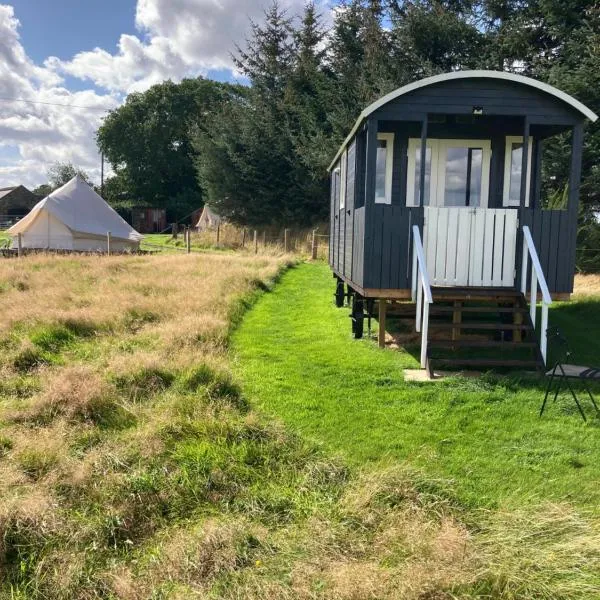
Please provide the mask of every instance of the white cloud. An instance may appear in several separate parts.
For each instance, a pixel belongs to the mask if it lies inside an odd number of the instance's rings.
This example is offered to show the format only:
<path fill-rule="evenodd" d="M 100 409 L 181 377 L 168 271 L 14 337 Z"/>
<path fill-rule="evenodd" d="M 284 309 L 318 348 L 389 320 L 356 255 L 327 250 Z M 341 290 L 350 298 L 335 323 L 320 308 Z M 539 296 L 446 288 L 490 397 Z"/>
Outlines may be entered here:
<path fill-rule="evenodd" d="M 101 48 L 80 52 L 71 61 L 62 61 L 56 58 L 50 58 L 45 65 L 52 70 L 92 81 L 97 85 L 113 91 L 129 93 L 146 89 L 153 84 L 167 79 L 178 80 L 184 77 L 205 74 L 210 70 L 235 69 L 230 55 L 237 44 L 243 45 L 248 31 L 250 19 L 259 22 L 269 1 L 259 2 L 255 0 L 138 0 L 135 21 L 141 36 L 122 35 L 116 53 L 112 54 Z M 304 0 L 286 0 L 281 3 L 291 16 L 300 13 L 304 5 Z M 326 13 L 330 0 L 322 0 L 320 4 Z"/>
<path fill-rule="evenodd" d="M 18 149 L 18 158 L 0 161 L 0 187 L 19 184 L 34 186 L 45 181 L 47 168 L 55 161 L 71 161 L 95 175 L 99 169 L 99 160 L 95 140 L 95 133 L 105 111 L 118 105 L 119 98 L 110 94 L 101 95 L 93 91 L 72 92 L 65 88 L 62 77 L 54 70 L 35 65 L 28 57 L 20 41 L 18 30 L 19 24 L 12 7 L 0 4 L 0 79 L 2 83 L 0 107 L 0 149 Z M 27 101 L 90 107 L 86 109 L 32 103 Z M 4 98 L 15 98 L 21 101 L 8 101 Z"/>

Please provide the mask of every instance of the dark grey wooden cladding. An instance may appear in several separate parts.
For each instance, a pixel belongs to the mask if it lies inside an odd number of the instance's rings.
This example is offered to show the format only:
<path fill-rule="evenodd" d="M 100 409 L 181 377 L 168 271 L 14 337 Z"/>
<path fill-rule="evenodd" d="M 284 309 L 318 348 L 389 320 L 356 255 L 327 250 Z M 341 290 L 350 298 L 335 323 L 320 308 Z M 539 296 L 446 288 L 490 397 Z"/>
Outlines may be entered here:
<path fill-rule="evenodd" d="M 484 115 L 512 115 L 527 116 L 544 121 L 574 124 L 581 121 L 581 114 L 566 103 L 540 90 L 513 82 L 475 79 L 463 79 L 443 82 L 428 86 L 403 95 L 388 103 L 375 114 L 377 118 L 388 118 L 401 119 L 425 112 L 432 114 L 438 113 L 451 114 L 472 114 L 474 107 L 481 107 Z"/>
<path fill-rule="evenodd" d="M 552 210 L 530 209 L 520 209 L 519 223 L 521 227 L 525 225 L 529 226 L 532 236 L 549 289 L 551 293 L 571 293 L 573 289 L 573 282 L 575 271 L 575 265 L 570 254 L 571 245 L 570 234 L 572 227 L 571 216 L 567 210 Z M 517 260 L 521 261 L 521 256 L 517 256 Z"/>
<path fill-rule="evenodd" d="M 346 195 L 344 222 L 345 222 L 343 272 L 344 276 L 350 278 L 352 273 L 353 246 L 354 240 L 353 230 L 354 210 L 356 171 L 355 167 L 356 163 L 356 143 L 352 142 L 348 149 L 347 162 Z"/>
<path fill-rule="evenodd" d="M 357 208 L 354 212 L 353 231 L 353 240 L 354 238 L 352 261 L 352 272 L 350 280 L 362 288 L 364 281 L 363 273 L 364 267 L 364 245 L 365 223 L 365 206 Z"/>
<path fill-rule="evenodd" d="M 371 289 L 407 289 L 411 288 L 412 248 L 411 230 L 413 225 L 418 225 L 422 231 L 424 210 L 420 208 L 378 204 L 373 207 L 373 213 L 374 233 L 370 240 L 371 248 L 368 254 L 372 257 L 370 261 L 365 263 L 364 268 L 363 287 Z"/>

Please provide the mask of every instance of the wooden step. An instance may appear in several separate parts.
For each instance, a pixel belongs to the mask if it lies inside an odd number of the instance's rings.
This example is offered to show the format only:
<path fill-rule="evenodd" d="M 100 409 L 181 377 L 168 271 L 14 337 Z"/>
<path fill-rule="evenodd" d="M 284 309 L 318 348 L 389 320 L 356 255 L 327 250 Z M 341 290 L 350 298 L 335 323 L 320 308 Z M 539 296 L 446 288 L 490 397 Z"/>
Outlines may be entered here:
<path fill-rule="evenodd" d="M 432 329 L 457 329 L 488 330 L 492 331 L 497 330 L 532 330 L 532 326 L 526 323 L 522 324 L 506 324 L 498 322 L 497 323 L 483 322 L 463 322 L 459 323 L 439 322 L 432 322 L 430 325 Z"/>
<path fill-rule="evenodd" d="M 528 348 L 536 348 L 538 344 L 534 342 L 496 341 L 498 340 L 470 340 L 465 338 L 457 340 L 438 340 L 432 339 L 428 341 L 428 346 L 432 348 L 451 348 L 455 347 L 466 348 L 505 348 L 509 349 Z"/>
<path fill-rule="evenodd" d="M 442 367 L 453 367 L 458 366 L 484 368 L 500 367 L 513 368 L 531 368 L 536 369 L 540 367 L 540 362 L 533 360 L 513 360 L 491 359 L 471 359 L 463 358 L 441 359 L 429 359 L 433 367 L 437 368 Z"/>
<path fill-rule="evenodd" d="M 430 314 L 444 313 L 453 314 L 454 312 L 471 313 L 490 313 L 513 314 L 519 313 L 524 314 L 529 313 L 528 309 L 521 307 L 506 307 L 484 306 L 463 306 L 459 307 L 447 306 L 436 306 L 435 303 L 430 306 Z"/>
<path fill-rule="evenodd" d="M 514 288 L 490 287 L 442 287 L 432 286 L 432 293 L 442 295 L 455 295 L 457 294 L 476 297 L 481 296 L 485 297 L 490 296 L 496 296 L 517 297 L 522 296 L 522 292 Z"/>

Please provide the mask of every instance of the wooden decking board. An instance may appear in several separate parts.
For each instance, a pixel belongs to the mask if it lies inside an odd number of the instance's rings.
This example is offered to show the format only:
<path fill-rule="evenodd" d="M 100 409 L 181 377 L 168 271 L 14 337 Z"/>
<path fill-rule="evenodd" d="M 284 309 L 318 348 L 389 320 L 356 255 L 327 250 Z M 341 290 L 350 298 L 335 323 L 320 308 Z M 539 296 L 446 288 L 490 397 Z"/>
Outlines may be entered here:
<path fill-rule="evenodd" d="M 450 348 L 454 347 L 467 348 L 497 348 L 501 349 L 532 348 L 538 347 L 536 342 L 519 342 L 507 341 L 485 340 L 471 340 L 467 339 L 451 340 L 437 340 L 433 339 L 428 341 L 428 346 L 434 348 Z"/>
<path fill-rule="evenodd" d="M 517 325 L 513 324 L 508 324 L 497 322 L 493 323 L 489 322 L 478 322 L 470 321 L 472 322 L 453 323 L 445 322 L 441 323 L 435 322 L 430 322 L 430 329 L 461 329 L 484 330 L 492 331 L 497 330 L 530 330 L 533 328 L 528 324 L 521 324 Z"/>

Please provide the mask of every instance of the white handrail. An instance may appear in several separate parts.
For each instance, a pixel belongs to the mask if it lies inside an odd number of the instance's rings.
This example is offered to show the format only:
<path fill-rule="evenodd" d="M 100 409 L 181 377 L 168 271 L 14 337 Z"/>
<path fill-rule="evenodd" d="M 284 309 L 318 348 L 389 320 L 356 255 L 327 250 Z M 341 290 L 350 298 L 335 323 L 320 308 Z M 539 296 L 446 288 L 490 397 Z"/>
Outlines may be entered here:
<path fill-rule="evenodd" d="M 413 259 L 412 282 L 412 298 L 417 304 L 416 311 L 415 330 L 422 333 L 421 352 L 421 367 L 425 369 L 427 361 L 428 328 L 429 316 L 429 305 L 433 303 L 431 288 L 420 232 L 418 226 L 414 224 L 413 229 Z"/>
<path fill-rule="evenodd" d="M 538 286 L 540 290 L 542 298 L 542 306 L 540 332 L 540 349 L 545 365 L 547 361 L 547 338 L 548 316 L 548 307 L 552 304 L 552 300 L 529 227 L 525 225 L 523 229 L 524 240 L 521 279 L 521 291 L 525 296 L 527 292 L 527 283 L 528 257 L 531 256 L 532 267 L 531 274 L 530 297 L 530 313 L 531 319 L 534 329 L 536 324 L 536 314 Z"/>

